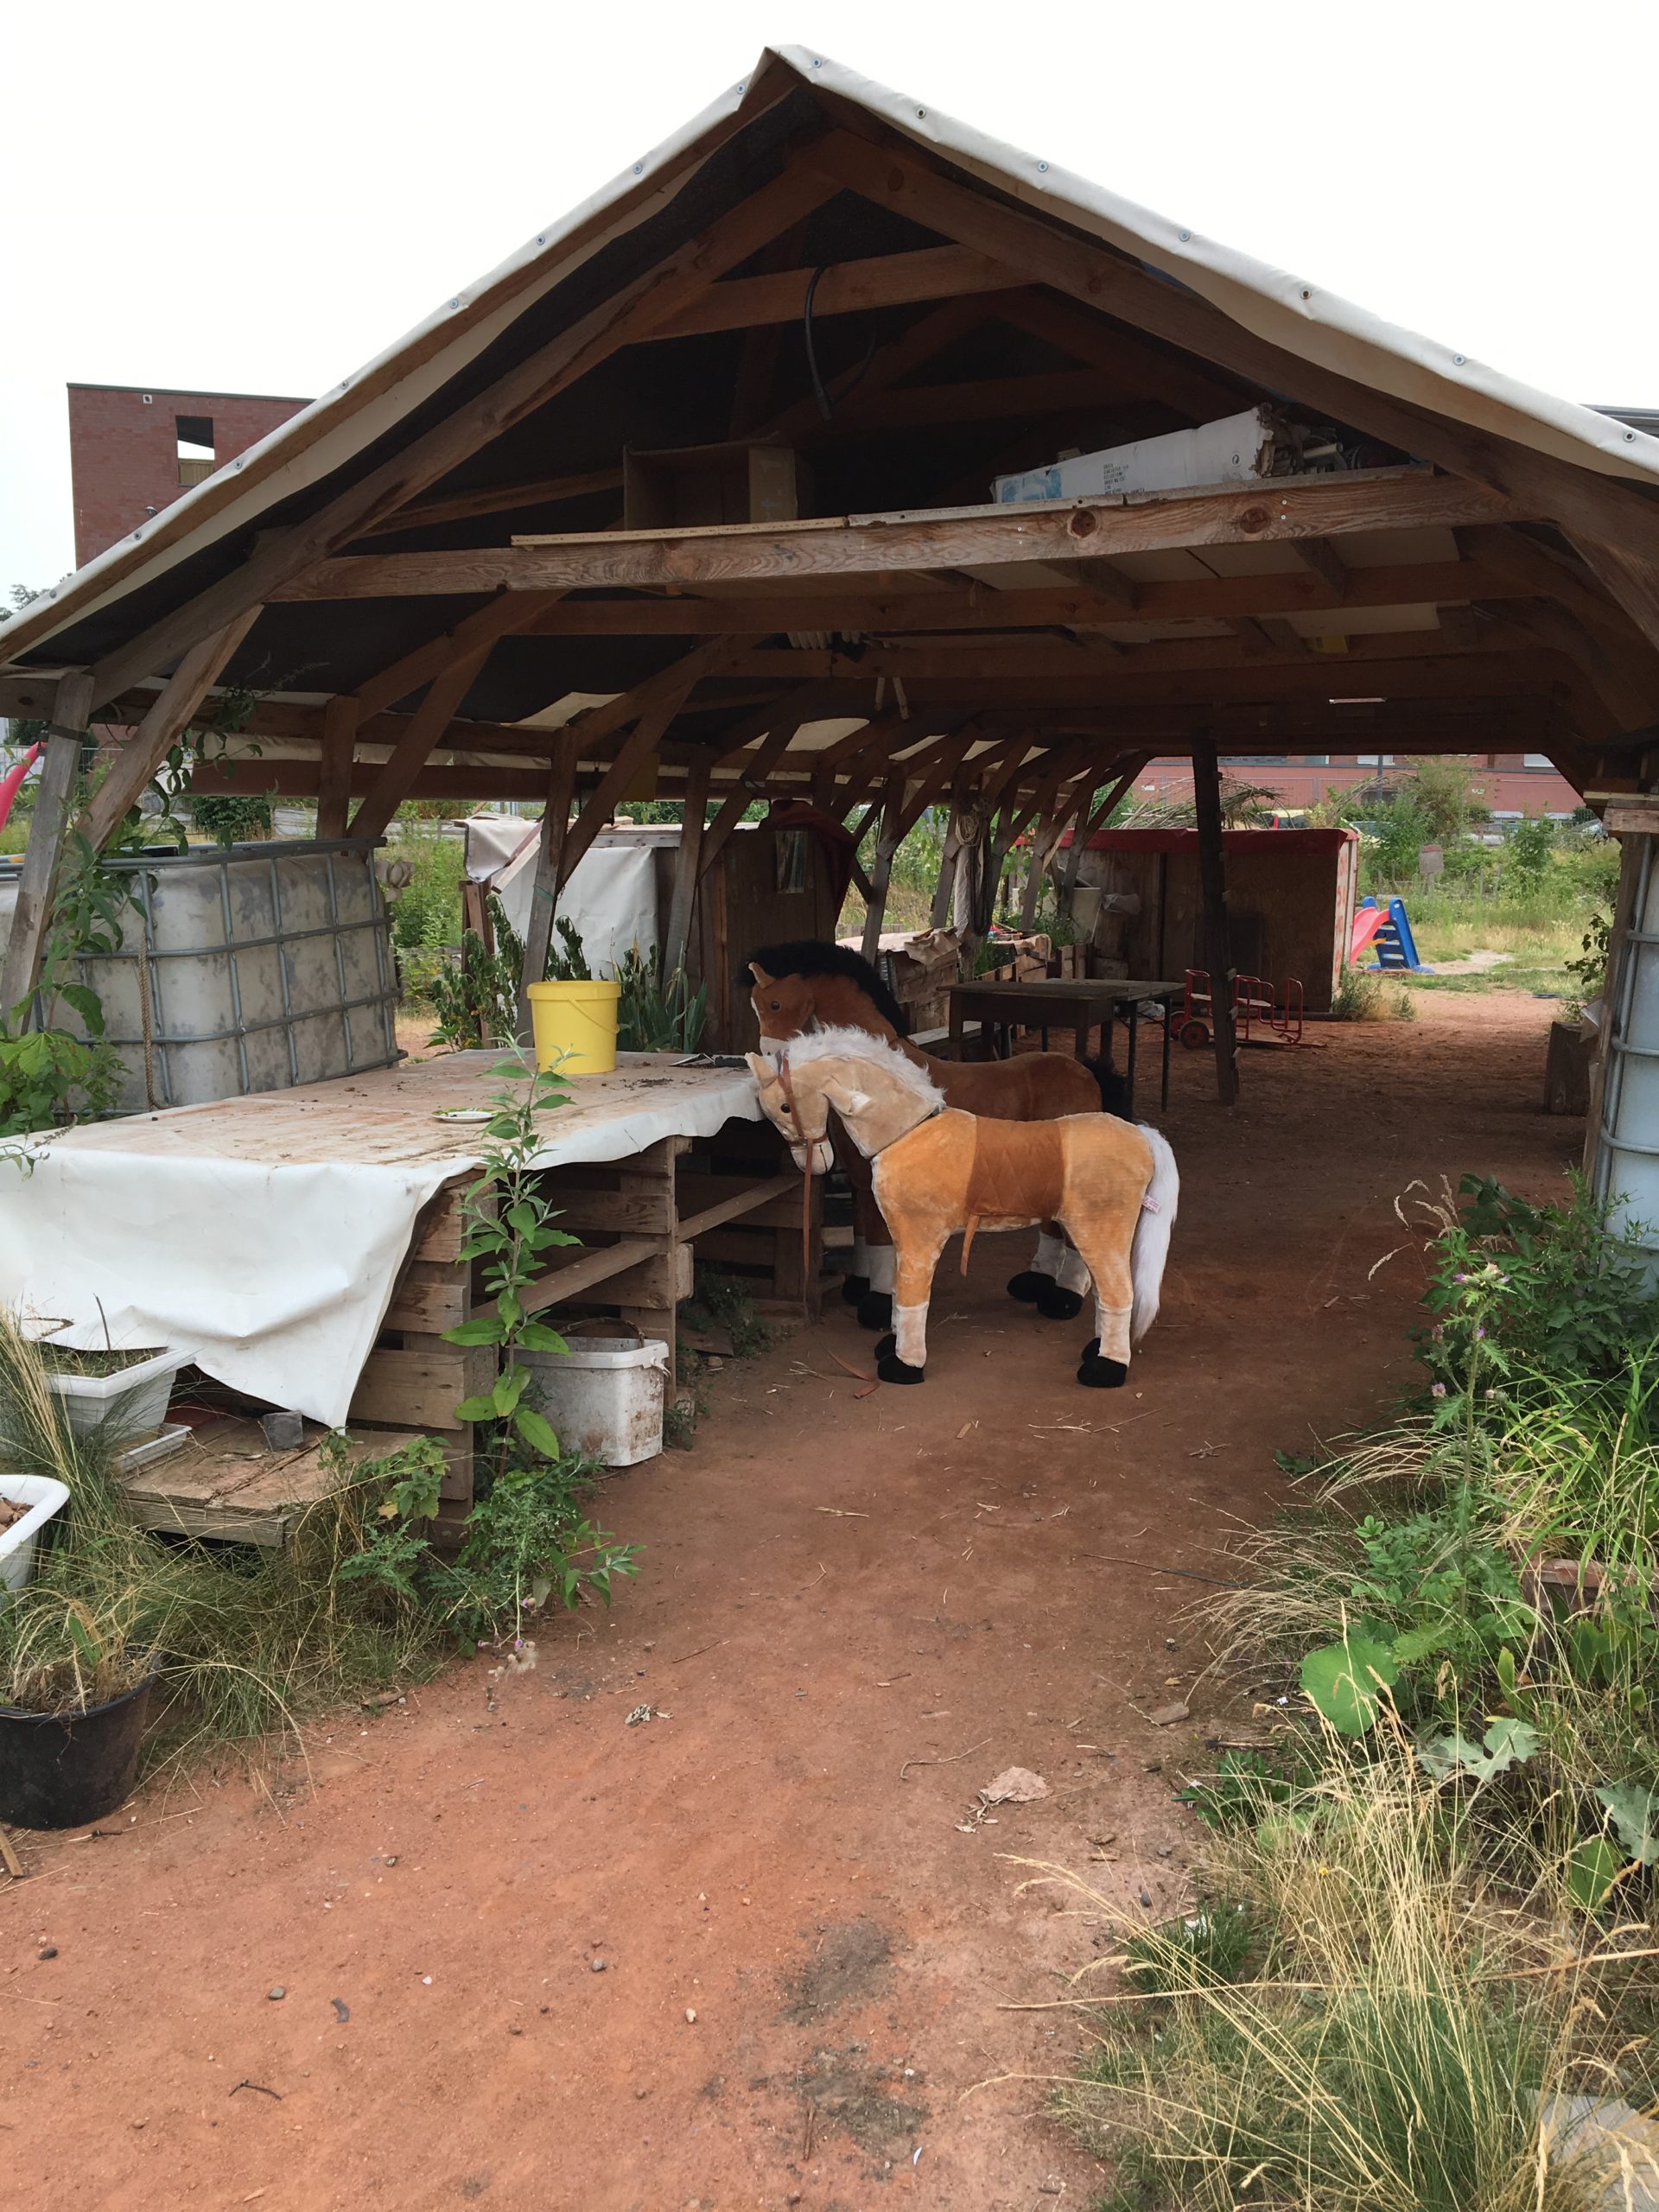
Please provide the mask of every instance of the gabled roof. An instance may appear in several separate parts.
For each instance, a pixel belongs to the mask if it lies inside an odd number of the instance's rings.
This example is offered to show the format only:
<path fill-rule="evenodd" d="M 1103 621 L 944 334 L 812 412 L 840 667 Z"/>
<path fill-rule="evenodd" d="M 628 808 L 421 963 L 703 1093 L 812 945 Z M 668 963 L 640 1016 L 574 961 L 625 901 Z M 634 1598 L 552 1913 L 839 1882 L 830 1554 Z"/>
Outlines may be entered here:
<path fill-rule="evenodd" d="M 1299 359 L 1449 420 L 1599 474 L 1659 486 L 1659 440 L 1627 423 L 1545 394 L 1370 314 L 1312 282 L 1254 260 L 810 51 L 792 47 L 765 51 L 753 72 L 624 173 L 247 452 L 38 601 L 6 629 L 12 664 L 79 664 L 106 656 L 238 566 L 263 531 L 291 526 L 397 455 L 467 398 L 608 302 L 773 175 L 795 146 L 823 127 L 826 105 L 855 130 L 862 117 L 912 142 L 983 191 L 1110 247 L 1219 309 L 1242 329 Z M 566 407 L 556 427 L 574 469 L 584 439 L 614 452 L 616 427 L 600 393 Z M 376 634 L 372 610 L 359 608 L 353 640 L 371 666 L 403 644 L 394 625 Z M 633 423 L 673 410 L 647 381 L 619 391 Z M 312 666 L 349 650 L 319 633 Z M 442 605 L 426 601 L 424 620 L 443 625 Z"/>

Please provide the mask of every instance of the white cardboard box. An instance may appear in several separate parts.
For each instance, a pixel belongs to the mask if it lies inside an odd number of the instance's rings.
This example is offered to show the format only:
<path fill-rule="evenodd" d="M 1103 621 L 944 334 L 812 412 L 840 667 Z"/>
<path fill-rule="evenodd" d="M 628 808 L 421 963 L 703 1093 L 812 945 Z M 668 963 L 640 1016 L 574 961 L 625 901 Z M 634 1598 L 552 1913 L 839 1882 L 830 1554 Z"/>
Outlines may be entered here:
<path fill-rule="evenodd" d="M 1193 429 L 1084 454 L 1036 470 L 996 478 L 993 487 L 995 501 L 1007 504 L 1191 488 L 1265 476 L 1271 472 L 1274 432 L 1269 411 L 1257 409 Z"/>

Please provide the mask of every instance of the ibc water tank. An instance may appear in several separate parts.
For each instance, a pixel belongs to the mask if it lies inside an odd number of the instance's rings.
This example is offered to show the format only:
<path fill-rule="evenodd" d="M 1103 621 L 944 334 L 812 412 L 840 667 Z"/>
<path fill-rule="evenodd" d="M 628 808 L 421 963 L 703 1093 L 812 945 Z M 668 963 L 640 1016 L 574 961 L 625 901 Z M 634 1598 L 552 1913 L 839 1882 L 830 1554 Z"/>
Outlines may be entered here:
<path fill-rule="evenodd" d="M 391 1065 L 396 1060 L 396 972 L 371 843 L 282 842 L 108 861 L 106 866 L 130 887 L 118 952 L 82 957 L 79 978 L 99 995 L 106 1032 L 126 1070 L 117 1111 L 200 1103 L 243 1094 L 302 1085 Z M 80 1027 L 61 1001 L 56 1017 L 66 1028 Z"/>

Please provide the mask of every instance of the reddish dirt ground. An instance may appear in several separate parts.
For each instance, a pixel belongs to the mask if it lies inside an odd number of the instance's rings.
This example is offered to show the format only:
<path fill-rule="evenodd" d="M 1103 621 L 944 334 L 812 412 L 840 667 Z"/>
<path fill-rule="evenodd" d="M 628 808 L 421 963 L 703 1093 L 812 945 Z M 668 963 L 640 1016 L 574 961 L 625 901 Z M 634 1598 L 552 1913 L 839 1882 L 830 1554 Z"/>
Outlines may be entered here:
<path fill-rule="evenodd" d="M 136 1800 L 105 1840 L 22 1838 L 31 1878 L 0 1886 L 0 2139 L 12 2203 L 426 2208 L 475 2201 L 621 2212 L 913 2205 L 993 2212 L 1086 2206 L 1105 2177 L 1043 2108 L 1084 2031 L 1072 2012 L 1006 2010 L 1056 1997 L 1093 1938 L 1051 1892 L 1020 1890 L 1020 1856 L 1084 1872 L 1122 1907 L 1161 1916 L 1182 1904 L 1195 1830 L 1172 1793 L 1205 1758 L 1220 1693 L 1199 1684 L 1191 1721 L 1159 1730 L 1144 1716 L 1183 1694 L 1204 1656 L 1180 1611 L 1203 1587 L 1161 1569 L 1226 1574 L 1219 1548 L 1281 1493 L 1271 1455 L 1372 1416 L 1404 1381 L 1417 1272 L 1408 1254 L 1367 1274 L 1402 1238 L 1392 1201 L 1412 1179 L 1484 1169 L 1533 1191 L 1550 1189 L 1583 1132 L 1538 1112 L 1548 1006 L 1499 994 L 1426 999 L 1416 1025 L 1321 1030 L 1319 1052 L 1245 1058 L 1242 1107 L 1221 1115 L 1208 1059 L 1179 1055 L 1168 1127 L 1185 1182 L 1162 1316 L 1122 1393 L 1084 1392 L 1071 1376 L 1084 1325 L 1046 1324 L 1001 1296 L 1013 1242 L 982 1237 L 967 1283 L 941 1273 L 926 1384 L 860 1398 L 830 1354 L 868 1364 L 869 1343 L 843 1311 L 718 1376 L 697 1443 L 611 1481 L 604 1516 L 645 1551 L 614 1611 L 547 1627 L 536 1672 L 496 1681 L 483 1660 L 457 1666 L 403 1707 L 315 1729 L 272 1798 L 203 1778 Z M 976 1790 L 1016 1764 L 1046 1777 L 1052 1795 L 973 1825 Z"/>

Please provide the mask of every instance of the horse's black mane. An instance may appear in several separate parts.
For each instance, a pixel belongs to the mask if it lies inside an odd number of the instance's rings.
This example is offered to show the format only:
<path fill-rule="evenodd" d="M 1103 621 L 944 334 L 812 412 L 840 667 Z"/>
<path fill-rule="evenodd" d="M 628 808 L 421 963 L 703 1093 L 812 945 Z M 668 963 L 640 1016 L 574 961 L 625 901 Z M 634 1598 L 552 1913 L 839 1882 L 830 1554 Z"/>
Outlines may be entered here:
<path fill-rule="evenodd" d="M 754 984 L 747 965 L 750 959 L 772 977 L 790 976 L 838 976 L 858 984 L 900 1037 L 909 1035 L 909 1024 L 903 1007 L 876 968 L 858 954 L 830 941 L 800 940 L 763 947 L 750 953 L 740 970 L 739 982 L 746 994 Z"/>

